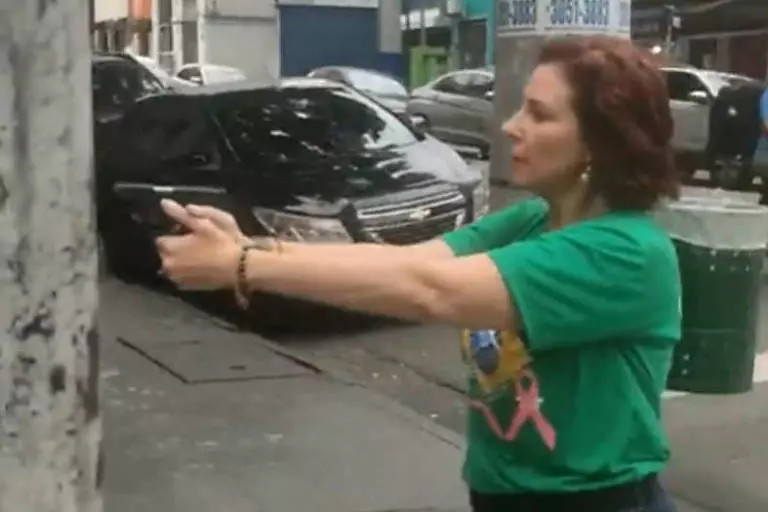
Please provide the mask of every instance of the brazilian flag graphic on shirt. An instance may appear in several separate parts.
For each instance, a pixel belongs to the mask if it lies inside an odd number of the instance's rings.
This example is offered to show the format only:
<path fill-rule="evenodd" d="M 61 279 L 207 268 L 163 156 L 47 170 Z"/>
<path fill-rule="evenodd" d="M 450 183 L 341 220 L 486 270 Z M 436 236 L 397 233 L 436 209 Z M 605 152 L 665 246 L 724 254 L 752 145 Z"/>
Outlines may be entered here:
<path fill-rule="evenodd" d="M 463 330 L 461 338 L 461 351 L 464 362 L 469 366 L 472 376 L 472 395 L 491 396 L 499 392 L 506 392 L 509 388 L 520 376 L 525 368 L 531 361 L 530 355 L 517 334 L 507 331 L 499 331 L 491 330 L 479 331 Z"/>

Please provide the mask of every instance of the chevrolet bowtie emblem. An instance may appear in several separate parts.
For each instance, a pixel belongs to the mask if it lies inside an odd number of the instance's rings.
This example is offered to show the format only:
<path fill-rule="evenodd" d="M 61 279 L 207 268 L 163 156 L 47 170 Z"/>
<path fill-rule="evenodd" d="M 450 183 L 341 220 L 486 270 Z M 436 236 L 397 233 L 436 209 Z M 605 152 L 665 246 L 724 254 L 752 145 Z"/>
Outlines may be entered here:
<path fill-rule="evenodd" d="M 431 215 L 432 211 L 427 208 L 415 210 L 408 215 L 408 219 L 416 221 L 423 221 Z"/>

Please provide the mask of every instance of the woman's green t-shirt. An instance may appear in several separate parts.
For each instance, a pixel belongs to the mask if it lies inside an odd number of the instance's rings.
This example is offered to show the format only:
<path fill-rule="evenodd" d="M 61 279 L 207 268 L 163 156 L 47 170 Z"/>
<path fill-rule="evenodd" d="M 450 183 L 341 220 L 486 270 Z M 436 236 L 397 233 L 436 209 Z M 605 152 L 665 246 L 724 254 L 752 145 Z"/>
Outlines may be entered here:
<path fill-rule="evenodd" d="M 463 474 L 471 489 L 482 493 L 563 492 L 602 488 L 641 479 L 645 475 L 662 471 L 670 455 L 661 419 L 661 396 L 665 386 L 674 347 L 681 337 L 681 291 L 677 258 L 671 239 L 649 214 L 637 212 L 613 212 L 546 233 L 548 209 L 544 200 L 528 199 L 443 238 L 457 256 L 487 252 L 495 264 L 518 311 L 523 344 L 531 359 L 520 379 L 493 393 L 483 393 L 475 375 L 470 377 L 471 404 L 468 422 L 468 450 Z"/>

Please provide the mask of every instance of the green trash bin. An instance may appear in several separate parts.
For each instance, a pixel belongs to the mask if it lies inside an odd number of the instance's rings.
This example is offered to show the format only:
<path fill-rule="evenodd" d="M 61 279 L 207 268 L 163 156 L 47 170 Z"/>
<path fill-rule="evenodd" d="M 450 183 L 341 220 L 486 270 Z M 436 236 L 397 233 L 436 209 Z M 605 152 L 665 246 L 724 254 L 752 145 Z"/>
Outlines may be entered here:
<path fill-rule="evenodd" d="M 681 271 L 683 321 L 681 342 L 676 348 L 667 386 L 671 390 L 711 394 L 731 394 L 748 392 L 752 387 L 756 349 L 761 274 L 768 241 L 768 208 L 734 197 L 683 197 L 658 211 L 659 220 L 668 230 L 676 246 Z"/>

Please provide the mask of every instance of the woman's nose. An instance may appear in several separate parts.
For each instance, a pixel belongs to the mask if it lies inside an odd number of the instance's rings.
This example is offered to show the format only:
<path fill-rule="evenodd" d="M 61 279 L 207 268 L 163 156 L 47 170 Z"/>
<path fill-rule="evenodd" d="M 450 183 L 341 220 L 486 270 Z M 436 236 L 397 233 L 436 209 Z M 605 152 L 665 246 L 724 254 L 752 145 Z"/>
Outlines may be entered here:
<path fill-rule="evenodd" d="M 502 131 L 514 140 L 518 140 L 521 136 L 520 127 L 519 113 L 520 112 L 516 113 L 506 121 L 502 125 Z"/>

